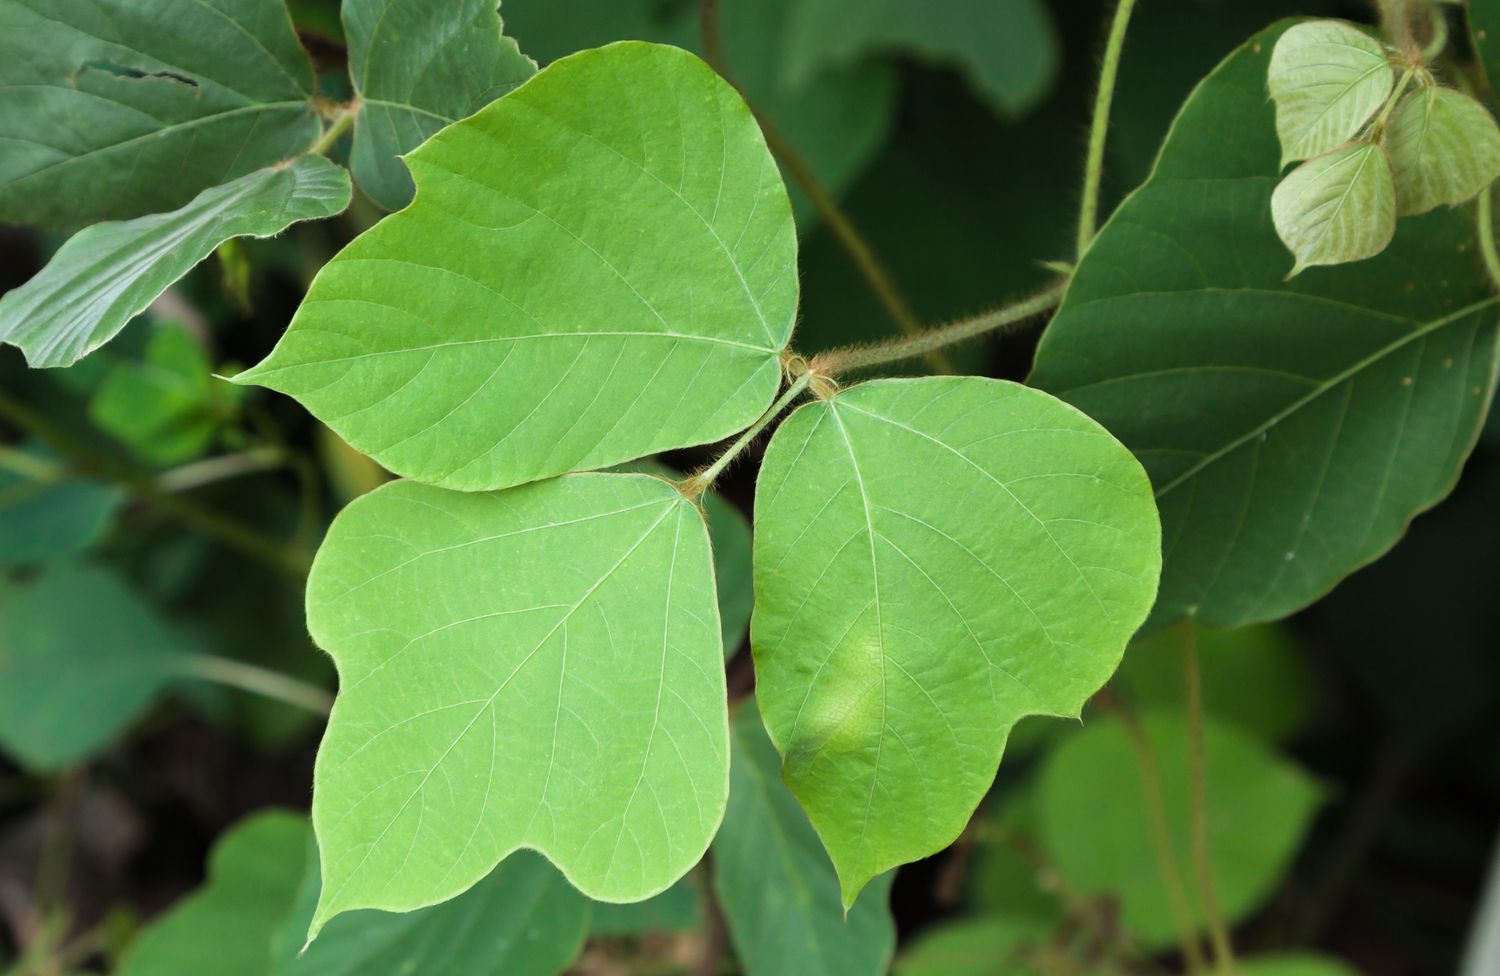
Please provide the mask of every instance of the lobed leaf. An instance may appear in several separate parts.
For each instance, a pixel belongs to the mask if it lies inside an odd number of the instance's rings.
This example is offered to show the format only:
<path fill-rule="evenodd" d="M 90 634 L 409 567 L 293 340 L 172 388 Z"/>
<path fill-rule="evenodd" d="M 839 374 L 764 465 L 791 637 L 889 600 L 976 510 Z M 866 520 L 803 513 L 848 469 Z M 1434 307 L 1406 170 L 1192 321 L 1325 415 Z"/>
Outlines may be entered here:
<path fill-rule="evenodd" d="M 425 482 L 467 490 L 505 487 L 573 470 L 601 467 L 670 448 L 716 441 L 750 424 L 769 404 L 781 379 L 779 356 L 791 333 L 796 306 L 795 233 L 784 188 L 751 114 L 735 91 L 699 60 L 680 50 L 643 43 L 620 43 L 557 61 L 514 92 L 438 134 L 407 158 L 419 188 L 414 203 L 358 238 L 320 271 L 286 335 L 264 362 L 236 378 L 289 393 L 354 446 L 395 472 Z"/>
<path fill-rule="evenodd" d="M 349 71 L 360 101 L 349 164 L 362 189 L 382 207 L 395 211 L 411 201 L 413 190 L 411 176 L 399 159 L 446 125 L 472 113 L 523 83 L 536 72 L 536 66 L 503 31 L 495 0 L 467 0 L 437 4 L 424 0 L 346 0 L 340 8 L 349 52 Z"/>
<path fill-rule="evenodd" d="M 1395 84 L 1394 74 L 1381 41 L 1346 23 L 1330 19 L 1297 24 L 1285 30 L 1275 42 L 1266 79 L 1276 107 L 1276 127 L 1281 143 L 1281 165 L 1325 154 L 1354 138 L 1385 102 Z"/>
<path fill-rule="evenodd" d="M 757 486 L 755 551 L 756 605 L 751 625 L 758 700 L 771 737 L 783 756 L 783 777 L 807 812 L 837 866 L 846 907 L 870 877 L 945 847 L 958 835 L 992 782 L 1010 726 L 1025 714 L 1074 715 L 1111 673 L 1151 603 L 1159 564 L 1159 528 L 1143 471 L 1126 450 L 1089 418 L 1044 394 L 1002 381 L 967 377 L 872 381 L 799 409 L 780 426 L 768 449 Z"/>
<path fill-rule="evenodd" d="M 346 171 L 320 157 L 304 156 L 286 165 L 263 169 L 204 191 L 177 211 L 91 226 L 70 238 L 36 277 L 0 297 L 0 341 L 20 348 L 32 368 L 68 366 L 108 342 L 164 291 L 227 240 L 242 236 L 269 237 L 297 221 L 329 217 L 342 211 L 349 201 L 350 189 Z"/>
<path fill-rule="evenodd" d="M 1279 183 L 1271 199 L 1271 213 L 1280 238 L 1296 257 L 1290 278 L 1310 266 L 1342 264 L 1372 257 L 1387 248 L 1394 235 L 1396 220 L 1396 190 L 1386 152 L 1375 144 L 1355 144 L 1319 156 L 1300 166 Z"/>
<path fill-rule="evenodd" d="M 1429 86 L 1405 96 L 1392 116 L 1385 143 L 1394 171 L 1397 213 L 1403 216 L 1426 213 L 1439 205 L 1458 205 L 1476 196 L 1500 176 L 1500 129 L 1487 109 L 1477 101 L 1457 91 Z"/>
<path fill-rule="evenodd" d="M 1468 253 L 1472 233 L 1464 214 L 1445 210 L 1406 221 L 1394 244 L 1375 259 L 1284 280 L 1285 252 L 1268 217 L 1280 151 L 1263 85 L 1270 50 L 1286 26 L 1278 24 L 1252 38 L 1211 73 L 1183 106 L 1151 178 L 1122 205 L 1082 259 L 1062 307 L 1039 344 L 1032 381 L 1094 416 L 1138 455 L 1153 479 L 1165 537 L 1164 569 L 1152 627 L 1191 617 L 1216 628 L 1276 619 L 1308 604 L 1397 541 L 1409 519 L 1447 495 L 1478 433 L 1490 395 L 1496 360 L 1495 300 L 1478 264 Z"/>
<path fill-rule="evenodd" d="M 404 911 L 443 901 L 467 889 L 519 847 L 545 853 L 586 895 L 608 901 L 642 900 L 666 888 L 699 860 L 722 817 L 727 792 L 728 748 L 721 642 L 706 529 L 697 510 L 666 481 L 645 475 L 572 475 L 498 493 L 459 493 L 406 482 L 393 482 L 355 500 L 336 518 L 308 580 L 308 620 L 314 639 L 336 660 L 341 688 L 317 759 L 312 813 L 322 854 L 322 891 L 310 934 L 340 912 L 362 907 Z"/>
<path fill-rule="evenodd" d="M 93 222 L 176 210 L 201 192 L 297 154 L 317 137 L 320 126 L 313 108 L 314 74 L 281 0 L 5 0 L 0 11 L 0 221 L 35 224 L 66 232 Z M 170 174 L 170 178 L 142 178 L 139 174 Z"/>

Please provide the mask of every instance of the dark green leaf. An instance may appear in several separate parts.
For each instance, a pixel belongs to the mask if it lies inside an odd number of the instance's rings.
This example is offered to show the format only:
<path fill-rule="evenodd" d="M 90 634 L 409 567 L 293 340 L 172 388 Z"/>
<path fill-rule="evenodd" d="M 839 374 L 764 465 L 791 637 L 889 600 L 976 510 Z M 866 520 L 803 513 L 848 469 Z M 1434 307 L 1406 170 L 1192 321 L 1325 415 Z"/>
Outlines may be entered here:
<path fill-rule="evenodd" d="M 32 447 L 15 449 L 37 460 L 36 470 L 25 473 L 13 472 L 0 463 L 0 567 L 13 568 L 62 560 L 87 550 L 107 532 L 124 498 L 124 492 L 116 486 L 88 478 L 72 476 L 43 449 Z"/>

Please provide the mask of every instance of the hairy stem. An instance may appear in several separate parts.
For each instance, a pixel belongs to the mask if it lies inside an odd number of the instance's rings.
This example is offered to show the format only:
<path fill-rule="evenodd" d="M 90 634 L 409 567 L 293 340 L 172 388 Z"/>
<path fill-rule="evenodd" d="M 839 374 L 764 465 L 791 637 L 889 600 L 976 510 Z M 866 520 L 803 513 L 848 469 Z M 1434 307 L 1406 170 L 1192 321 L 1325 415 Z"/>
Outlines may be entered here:
<path fill-rule="evenodd" d="M 1090 130 L 1079 219 L 1076 250 L 1076 258 L 1080 260 L 1096 234 L 1098 203 L 1109 120 L 1123 46 L 1135 0 L 1118 0 L 1105 48 Z"/>
<path fill-rule="evenodd" d="M 788 406 L 807 388 L 812 379 L 812 374 L 805 372 L 794 380 L 783 393 L 759 419 L 742 433 L 718 459 L 682 484 L 681 490 L 688 498 L 695 498 L 710 487 L 727 466 Z"/>
<path fill-rule="evenodd" d="M 1190 621 L 1184 621 L 1180 626 L 1182 641 L 1190 749 L 1190 824 L 1192 857 L 1200 900 L 1207 923 L 1215 958 L 1216 972 L 1231 976 L 1236 972 L 1235 956 L 1219 903 L 1208 843 L 1207 814 L 1207 776 L 1204 740 L 1204 712 L 1200 662 L 1196 636 Z"/>
<path fill-rule="evenodd" d="M 903 338 L 873 345 L 840 348 L 823 353 L 813 359 L 812 370 L 820 374 L 836 376 L 847 371 L 862 369 L 926 355 L 937 350 L 1021 323 L 1033 316 L 1057 307 L 1061 302 L 1066 286 L 1066 281 L 1054 284 L 1036 295 L 973 317 Z"/>
<path fill-rule="evenodd" d="M 323 689 L 275 671 L 232 659 L 210 655 L 194 655 L 183 657 L 182 672 L 188 676 L 240 689 L 321 715 L 327 715 L 332 708 L 333 696 Z"/>
<path fill-rule="evenodd" d="M 326 155 L 353 124 L 360 108 L 358 98 L 337 108 L 330 124 L 306 150 L 306 155 Z"/>
<path fill-rule="evenodd" d="M 1479 246 L 1484 265 L 1494 287 L 1500 291 L 1500 254 L 1497 254 L 1493 214 L 1493 185 L 1480 192 L 1477 201 L 1477 229 L 1479 240 Z"/>

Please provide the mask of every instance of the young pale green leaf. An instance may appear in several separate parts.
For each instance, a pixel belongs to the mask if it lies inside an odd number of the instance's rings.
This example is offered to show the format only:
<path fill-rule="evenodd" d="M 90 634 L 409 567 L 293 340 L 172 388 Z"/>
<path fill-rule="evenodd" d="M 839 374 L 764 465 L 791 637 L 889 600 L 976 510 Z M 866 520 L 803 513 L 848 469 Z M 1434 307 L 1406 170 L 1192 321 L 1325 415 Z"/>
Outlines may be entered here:
<path fill-rule="evenodd" d="M 294 222 L 331 216 L 345 209 L 351 193 L 346 171 L 320 157 L 303 157 L 289 164 L 262 169 L 205 191 L 176 211 L 92 226 L 70 238 L 42 271 L 25 284 L 0 296 L 0 341 L 20 348 L 33 368 L 68 366 L 112 339 L 159 295 L 226 240 L 245 235 L 263 237 L 278 233 Z"/>
<path fill-rule="evenodd" d="M 85 759 L 106 746 L 159 695 L 165 686 L 181 672 L 182 642 L 130 591 L 110 573 L 93 569 L 73 569 L 47 574 L 31 586 L 17 589 L 0 618 L 0 746 L 29 768 L 45 773 Z"/>
<path fill-rule="evenodd" d="M 12 449 L 36 461 L 36 471 L 11 471 L 0 458 L 0 569 L 11 569 L 64 560 L 89 549 L 107 532 L 126 495 L 117 485 L 72 475 L 38 445 L 26 445 Z"/>
<path fill-rule="evenodd" d="M 177 209 L 200 192 L 297 154 L 315 139 L 320 128 L 312 105 L 313 71 L 280 0 L 20 0 L 6 0 L 0 12 L 0 221 L 35 224 L 66 231 L 101 220 L 127 218 Z"/>
<path fill-rule="evenodd" d="M 846 907 L 868 880 L 896 865 L 934 853 L 956 838 L 992 782 L 1010 726 L 1025 714 L 1074 715 L 1112 672 L 1153 599 L 1160 558 L 1160 532 L 1146 477 L 1133 457 L 1090 418 L 1045 394 L 1010 383 L 967 377 L 872 381 L 798 410 L 780 426 L 767 452 L 757 485 L 752 634 L 760 709 L 784 760 L 783 777 L 808 813 L 838 869 Z"/>
<path fill-rule="evenodd" d="M 1025 111 L 1047 94 L 1058 74 L 1061 51 L 1048 7 L 1036 0 L 1012 0 L 998 4 L 990 0 L 965 0 L 933 4 L 901 0 L 800 0 L 789 22 L 783 71 L 788 84 L 798 88 L 818 84 L 824 67 L 849 65 L 874 51 L 910 52 L 933 63 L 956 66 L 999 112 L 1010 116 Z"/>
<path fill-rule="evenodd" d="M 153 331 L 142 358 L 114 363 L 89 402 L 89 415 L 94 424 L 130 448 L 137 456 L 159 465 L 181 464 L 199 457 L 208 449 L 229 405 L 219 399 L 227 391 L 235 395 L 246 391 L 215 380 L 206 350 L 185 328 L 165 322 Z"/>
<path fill-rule="evenodd" d="M 1311 266 L 1343 264 L 1375 256 L 1387 247 L 1394 236 L 1396 219 L 1396 191 L 1389 158 L 1379 145 L 1357 143 L 1306 161 L 1281 181 L 1272 195 L 1271 212 L 1278 235 L 1296 259 L 1288 278 Z"/>
<path fill-rule="evenodd" d="M 894 976 L 1039 976 L 1051 970 L 1033 963 L 1035 955 L 1044 949 L 1054 934 L 1054 927 L 1031 919 L 998 916 L 966 919 L 941 925 L 922 934 L 898 957 L 893 972 Z"/>
<path fill-rule="evenodd" d="M 1171 945 L 1177 935 L 1167 883 L 1162 878 L 1152 845 L 1144 840 L 1152 835 L 1141 764 L 1132 735 L 1121 722 L 1112 719 L 1093 722 L 1049 755 L 1041 773 L 1038 798 L 1041 841 L 1051 861 L 1073 889 L 1084 896 L 1109 894 L 1120 907 L 1120 923 L 1150 948 Z M 1302 842 L 1323 794 L 1308 774 L 1241 731 L 1209 719 L 1205 729 L 1209 852 L 1220 908 L 1230 924 L 1254 911 L 1275 891 Z M 1190 781 L 1188 728 L 1180 710 L 1141 712 L 1141 725 L 1159 768 L 1171 844 L 1178 865 L 1192 864 L 1188 818 Z M 1204 919 L 1193 889 L 1188 885 L 1189 912 L 1200 928 Z"/>
<path fill-rule="evenodd" d="M 1472 98 L 1457 91 L 1430 86 L 1405 96 L 1392 115 L 1385 142 L 1394 173 L 1397 211 L 1402 216 L 1424 213 L 1440 205 L 1455 205 L 1471 199 L 1500 176 L 1500 129 L 1487 109 Z"/>
<path fill-rule="evenodd" d="M 216 845 L 210 857 L 206 884 L 145 930 L 129 945 L 116 976 L 200 976 L 211 973 L 271 976 L 273 934 L 292 905 L 301 880 L 309 847 L 307 825 L 304 816 L 278 811 L 257 814 L 232 828 Z"/>
<path fill-rule="evenodd" d="M 1279 618 L 1315 600 L 1345 575 L 1389 549 L 1412 517 L 1447 495 L 1477 435 L 1490 394 L 1496 359 L 1495 302 L 1472 248 L 1472 231 L 1464 214 L 1446 209 L 1408 220 L 1384 255 L 1285 281 L 1286 252 L 1267 217 L 1280 155 L 1263 79 L 1281 24 L 1256 35 L 1218 67 L 1183 106 L 1150 180 L 1126 201 L 1090 247 L 1038 349 L 1033 381 L 1097 418 L 1140 457 L 1153 479 L 1168 544 L 1153 627 L 1191 616 L 1216 628 Z"/>
<path fill-rule="evenodd" d="M 400 481 L 354 500 L 335 521 L 315 563 L 308 587 L 309 629 L 338 665 L 341 689 L 318 755 L 312 813 L 323 857 L 323 886 L 311 934 L 338 913 L 359 907 L 403 911 L 441 902 L 466 890 L 518 847 L 545 853 L 586 895 L 608 901 L 640 900 L 663 890 L 697 862 L 721 820 L 728 790 L 728 742 L 722 651 L 707 533 L 697 509 L 664 480 L 644 475 L 573 475 L 496 493 L 459 493 Z"/>
<path fill-rule="evenodd" d="M 272 942 L 272 966 L 266 976 L 419 976 L 445 974 L 460 976 L 552 976 L 567 969 L 582 947 L 590 905 L 545 859 L 531 851 L 518 851 L 464 894 L 444 904 L 398 915 L 376 911 L 351 912 L 332 920 L 316 941 L 302 948 L 321 888 L 316 847 L 311 842 L 311 830 L 307 828 L 308 866 L 289 914 L 275 932 Z"/>
<path fill-rule="evenodd" d="M 418 187 L 415 203 L 359 237 L 321 270 L 283 340 L 263 363 L 236 378 L 290 393 L 355 447 L 397 473 L 425 482 L 467 490 L 505 487 L 573 470 L 605 466 L 657 451 L 718 440 L 748 425 L 769 405 L 781 377 L 779 355 L 790 335 L 796 308 L 795 233 L 784 187 L 751 113 L 735 91 L 705 64 L 682 50 L 643 43 L 620 43 L 559 60 L 509 95 L 436 135 L 407 158 Z"/>
<path fill-rule="evenodd" d="M 412 200 L 412 179 L 400 158 L 447 124 L 473 113 L 534 75 L 536 67 L 503 32 L 495 0 L 432 3 L 428 0 L 346 0 L 340 9 L 348 45 L 350 73 L 360 100 L 350 161 L 356 180 L 368 195 L 385 209 L 397 210 Z"/>
<path fill-rule="evenodd" d="M 1281 144 L 1281 165 L 1327 153 L 1352 139 L 1384 103 L 1394 86 L 1394 74 L 1381 41 L 1346 23 L 1329 19 L 1298 24 L 1285 31 L 1276 41 L 1266 78 L 1276 110 L 1276 128 Z"/>
<path fill-rule="evenodd" d="M 841 903 L 838 878 L 809 821 L 780 777 L 780 759 L 752 702 L 739 709 L 733 721 L 730 799 L 724 822 L 714 843 L 713 881 L 738 956 L 748 976 L 857 976 L 887 973 L 897 937 L 888 904 L 893 871 L 875 881 L 846 914 Z"/>

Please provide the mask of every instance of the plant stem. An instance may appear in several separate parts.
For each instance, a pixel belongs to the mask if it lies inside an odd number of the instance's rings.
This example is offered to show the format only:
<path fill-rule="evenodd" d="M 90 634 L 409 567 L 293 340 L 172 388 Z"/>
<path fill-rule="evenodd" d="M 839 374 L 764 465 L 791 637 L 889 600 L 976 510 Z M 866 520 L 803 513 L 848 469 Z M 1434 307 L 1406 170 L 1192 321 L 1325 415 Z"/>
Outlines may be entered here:
<path fill-rule="evenodd" d="M 1190 755 L 1190 824 L 1192 856 L 1200 899 L 1215 957 L 1216 972 L 1231 976 L 1236 972 L 1235 956 L 1219 903 L 1208 843 L 1207 812 L 1207 777 L 1204 738 L 1204 712 L 1200 662 L 1195 632 L 1191 621 L 1184 621 L 1180 626 L 1183 653 Z"/>
<path fill-rule="evenodd" d="M 1097 221 L 1098 203 L 1109 119 L 1124 41 L 1135 0 L 1118 0 L 1105 48 L 1089 137 L 1077 239 L 1076 258 L 1080 260 L 1095 236 Z"/>
<path fill-rule="evenodd" d="M 66 470 L 60 465 L 32 455 L 11 446 L 0 444 L 0 470 L 8 471 L 30 481 L 48 483 L 60 480 L 66 476 Z"/>
<path fill-rule="evenodd" d="M 240 689 L 321 715 L 327 715 L 332 708 L 333 696 L 323 689 L 275 671 L 233 659 L 210 655 L 183 655 L 182 673 L 188 676 Z"/>
<path fill-rule="evenodd" d="M 304 153 L 308 155 L 326 155 L 353 124 L 360 108 L 358 98 L 338 108 L 330 124 L 308 148 Z"/>
<path fill-rule="evenodd" d="M 812 369 L 822 375 L 836 376 L 841 373 L 927 355 L 933 351 L 1017 324 L 1060 305 L 1066 285 L 1065 281 L 1054 284 L 1036 295 L 985 313 L 911 336 L 873 345 L 838 348 L 814 357 Z"/>
<path fill-rule="evenodd" d="M 695 498 L 710 487 L 726 467 L 798 396 L 807 388 L 812 379 L 812 373 L 806 371 L 798 377 L 758 420 L 743 432 L 717 460 L 682 484 L 681 490 L 688 498 Z"/>
<path fill-rule="evenodd" d="M 162 491 L 175 493 L 192 490 L 215 482 L 247 474 L 273 469 L 285 462 L 281 452 L 273 448 L 263 447 L 236 453 L 207 458 L 180 466 L 162 473 L 157 479 L 157 485 Z"/>
<path fill-rule="evenodd" d="M 1493 216 L 1493 186 L 1489 186 L 1479 194 L 1477 205 L 1477 227 L 1480 249 L 1484 265 L 1494 287 L 1500 291 L 1500 254 L 1497 254 Z"/>
<path fill-rule="evenodd" d="M 698 0 L 698 14 L 701 42 L 704 54 L 704 60 L 722 77 L 728 78 L 727 69 L 723 59 L 722 33 L 720 27 L 718 0 Z"/>

